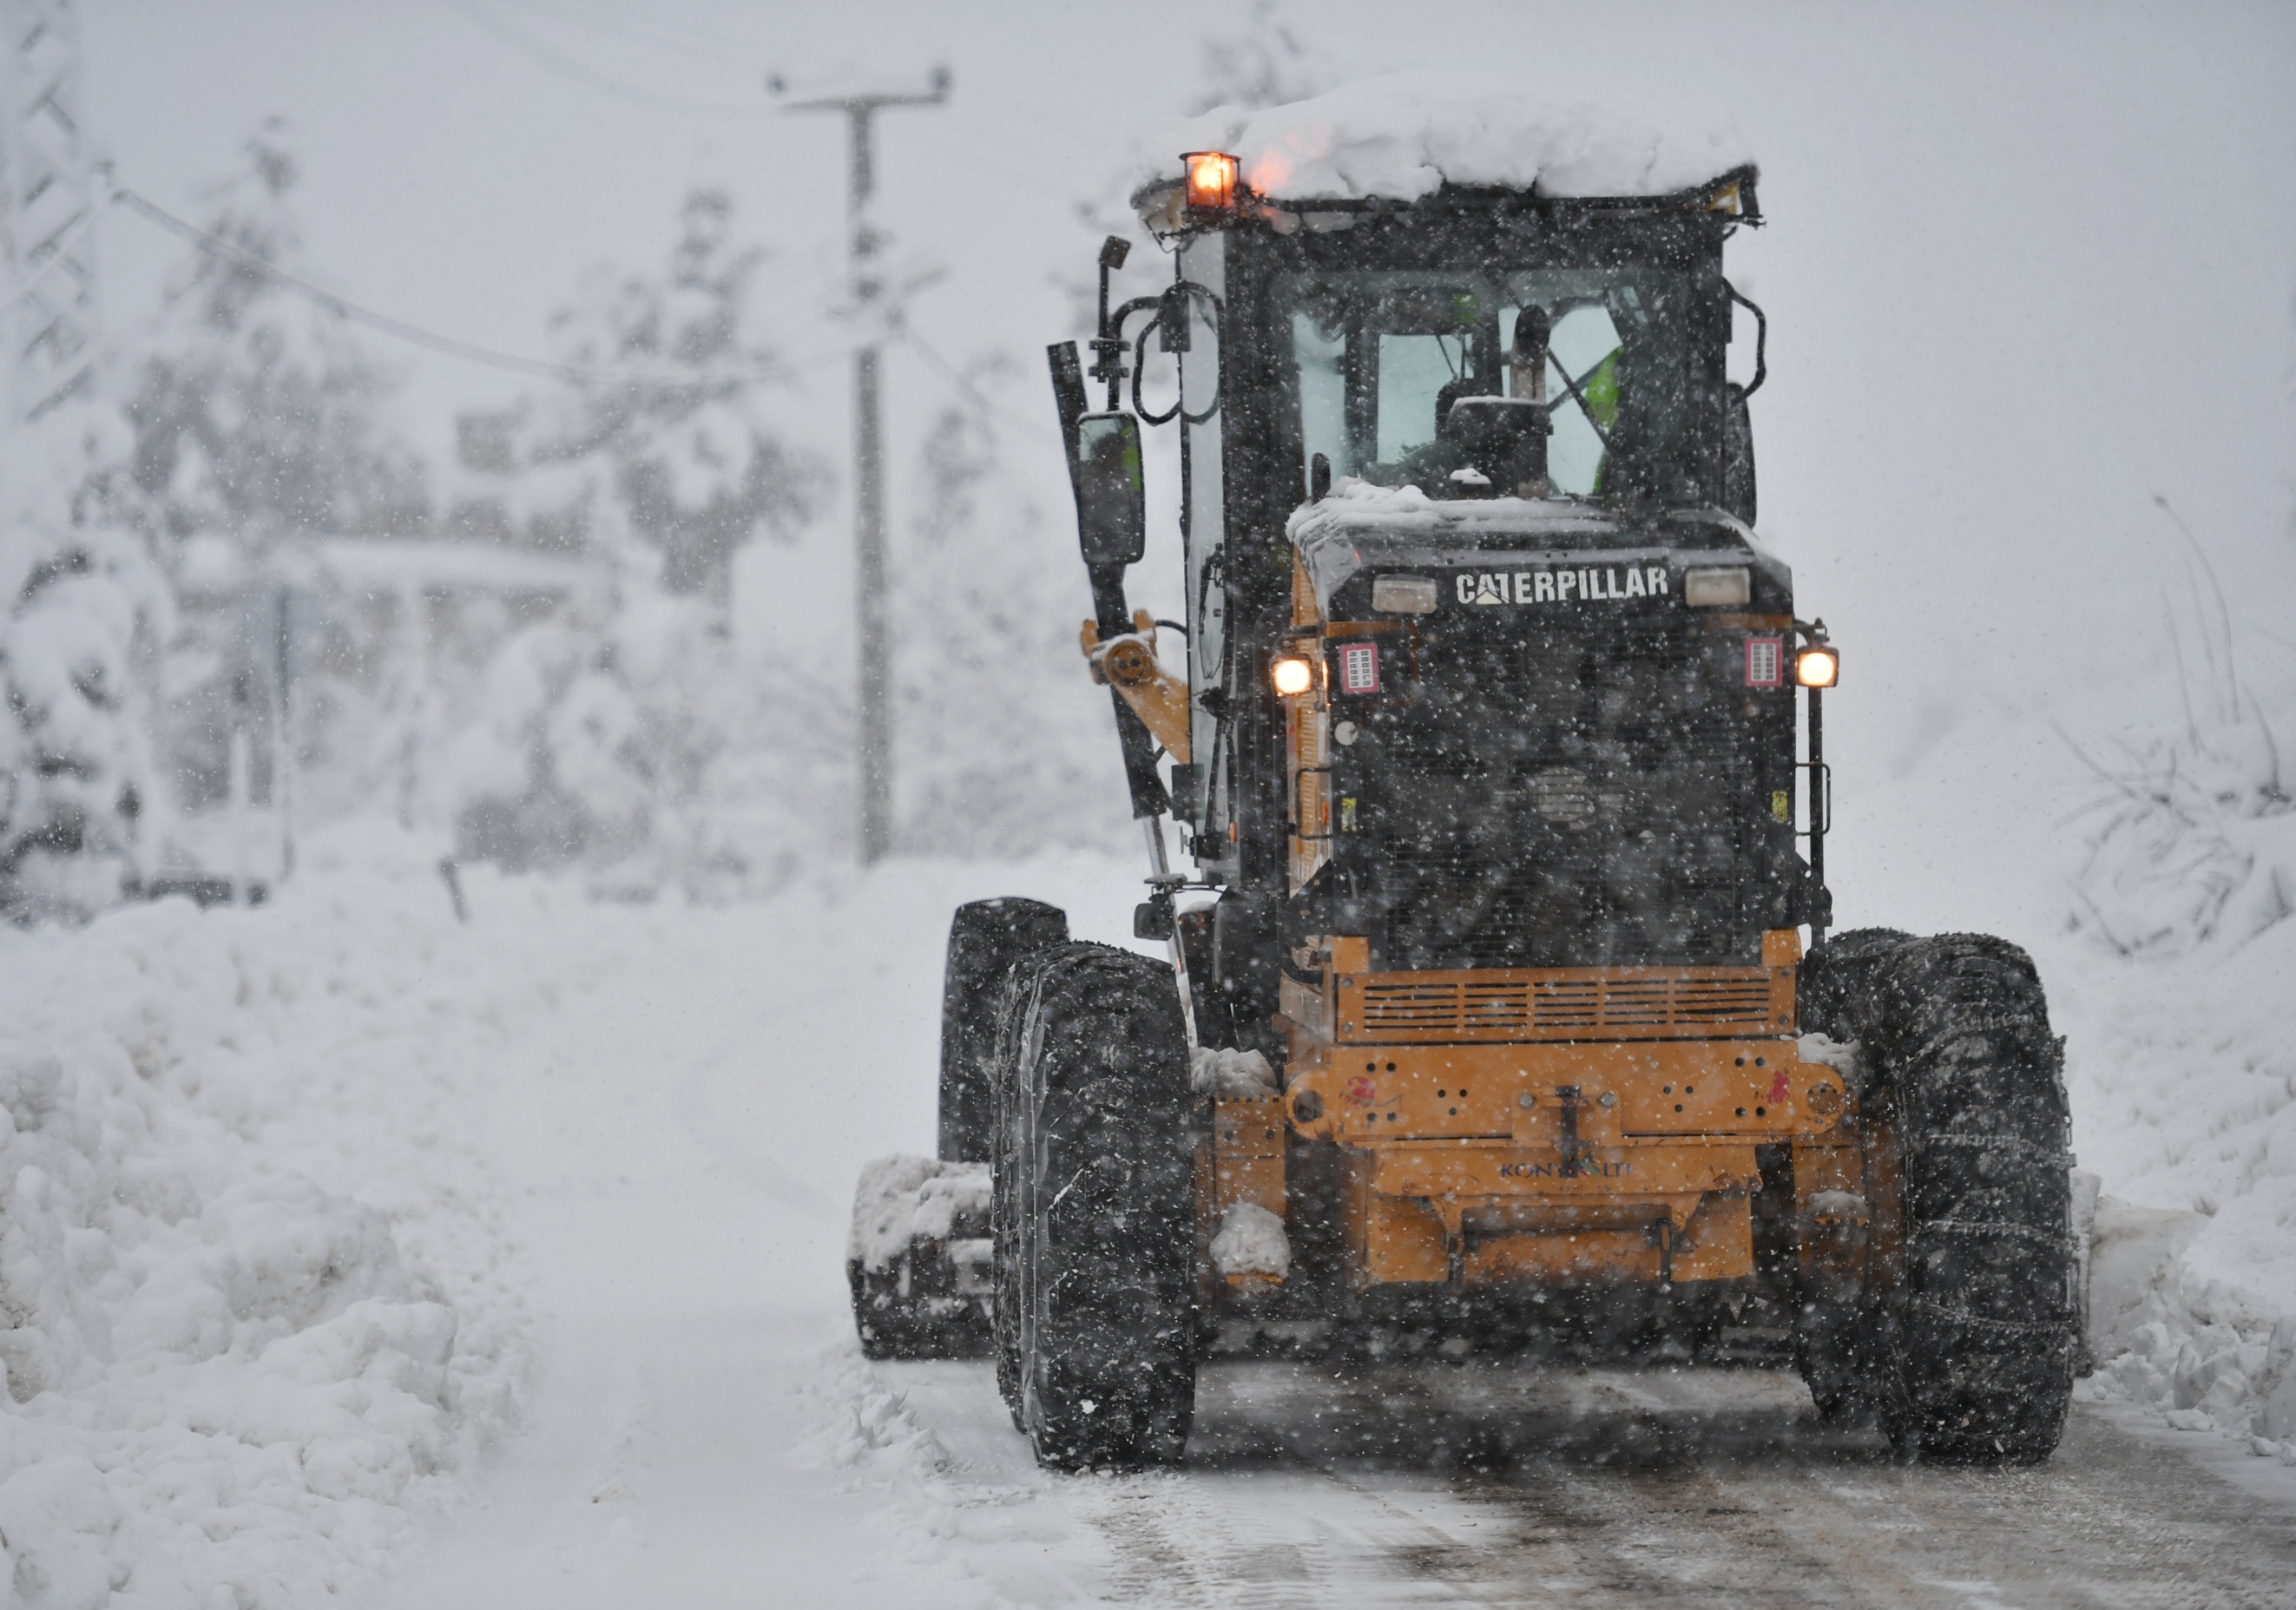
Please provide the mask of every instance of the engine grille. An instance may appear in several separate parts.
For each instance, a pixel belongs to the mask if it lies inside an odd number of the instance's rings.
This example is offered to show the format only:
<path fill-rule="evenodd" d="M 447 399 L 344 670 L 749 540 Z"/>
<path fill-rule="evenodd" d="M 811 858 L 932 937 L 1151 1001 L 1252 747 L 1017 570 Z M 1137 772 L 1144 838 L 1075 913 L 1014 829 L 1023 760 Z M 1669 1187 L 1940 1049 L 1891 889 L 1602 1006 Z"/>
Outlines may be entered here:
<path fill-rule="evenodd" d="M 1661 1038 L 1769 1035 L 1791 1031 L 1795 1019 L 1792 971 L 1755 968 L 1638 968 L 1617 969 L 1509 969 L 1363 975 L 1342 979 L 1339 988 L 1338 1037 L 1341 1042 L 1420 1043 L 1521 1040 Z"/>

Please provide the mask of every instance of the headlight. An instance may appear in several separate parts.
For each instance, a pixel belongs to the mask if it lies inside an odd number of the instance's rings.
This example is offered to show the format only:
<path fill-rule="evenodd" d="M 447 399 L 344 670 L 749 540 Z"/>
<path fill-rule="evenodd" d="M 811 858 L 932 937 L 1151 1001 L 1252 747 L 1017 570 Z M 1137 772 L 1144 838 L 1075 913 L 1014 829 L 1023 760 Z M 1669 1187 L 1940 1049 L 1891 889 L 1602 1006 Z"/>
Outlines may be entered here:
<path fill-rule="evenodd" d="M 1315 672 L 1313 663 L 1306 658 L 1287 655 L 1275 658 L 1271 665 L 1271 679 L 1275 691 L 1282 696 L 1297 696 L 1307 692 L 1314 686 Z"/>
<path fill-rule="evenodd" d="M 1438 606 L 1439 590 L 1435 580 L 1426 576 L 1399 575 L 1379 576 L 1374 580 L 1371 595 L 1372 608 L 1376 611 L 1393 613 L 1422 614 L 1433 612 Z"/>
<path fill-rule="evenodd" d="M 1695 568 L 1686 569 L 1684 578 L 1684 599 L 1690 607 L 1747 606 L 1751 600 L 1751 572 L 1743 567 Z"/>
<path fill-rule="evenodd" d="M 1839 665 L 1838 652 L 1832 645 L 1819 644 L 1802 648 L 1795 658 L 1796 682 L 1803 687 L 1819 689 L 1835 686 L 1838 682 Z"/>

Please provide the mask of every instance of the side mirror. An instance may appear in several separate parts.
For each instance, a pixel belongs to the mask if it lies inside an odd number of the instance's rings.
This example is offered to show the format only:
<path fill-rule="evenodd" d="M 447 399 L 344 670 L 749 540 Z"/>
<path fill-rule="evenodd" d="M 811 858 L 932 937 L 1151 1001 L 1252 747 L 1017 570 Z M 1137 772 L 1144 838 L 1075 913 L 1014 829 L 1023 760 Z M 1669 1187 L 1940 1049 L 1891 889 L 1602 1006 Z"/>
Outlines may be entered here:
<path fill-rule="evenodd" d="M 1078 419 L 1070 473 L 1077 508 L 1080 549 L 1087 567 L 1128 566 L 1144 557 L 1145 529 L 1144 482 L 1138 422 L 1129 413 L 1086 413 Z"/>

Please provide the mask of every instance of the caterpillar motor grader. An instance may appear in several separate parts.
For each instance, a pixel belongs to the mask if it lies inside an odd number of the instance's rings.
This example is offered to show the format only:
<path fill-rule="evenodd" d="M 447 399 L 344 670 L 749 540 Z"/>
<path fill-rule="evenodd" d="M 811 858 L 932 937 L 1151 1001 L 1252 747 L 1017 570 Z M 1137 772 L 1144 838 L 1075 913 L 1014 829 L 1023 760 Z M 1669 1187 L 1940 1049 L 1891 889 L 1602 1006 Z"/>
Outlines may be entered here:
<path fill-rule="evenodd" d="M 1136 204 L 1175 266 L 1169 282 L 1111 306 L 1128 243 L 1105 243 L 1090 370 L 1069 343 L 1049 351 L 1095 612 L 1080 634 L 1090 674 L 1106 685 L 1152 870 L 1136 934 L 1168 942 L 1168 960 L 1070 939 L 1061 911 L 1019 897 L 957 911 L 945 973 L 939 1159 L 888 1160 L 864 1180 L 849 1271 L 864 1346 L 881 1358 L 990 1352 L 1016 1424 L 1050 1467 L 1175 1460 L 1188 1436 L 1199 1354 L 1223 1335 L 1289 1336 L 1376 1350 L 1486 1348 L 1794 1362 L 1825 1421 L 1876 1423 L 1900 1446 L 1939 1460 L 2034 1462 L 2056 1445 L 2081 1350 L 2061 1048 L 2026 954 L 1989 936 L 1830 931 L 1822 701 L 1841 662 L 1821 624 L 1800 617 L 1788 568 L 1758 543 L 1749 396 L 1763 382 L 1762 315 L 1724 276 L 1725 241 L 1760 220 L 1751 166 L 1675 193 L 1579 197 L 1447 184 L 1417 200 L 1256 195 L 1229 152 L 1191 152 Z M 1175 657 L 1123 588 L 1146 543 L 1142 428 L 1177 427 L 1187 612 Z M 1755 320 L 1749 383 L 1728 378 L 1734 309 Z M 1151 340 L 1177 361 L 1177 395 L 1146 396 Z M 1168 870 L 1164 816 L 1183 828 L 1195 875 Z"/>

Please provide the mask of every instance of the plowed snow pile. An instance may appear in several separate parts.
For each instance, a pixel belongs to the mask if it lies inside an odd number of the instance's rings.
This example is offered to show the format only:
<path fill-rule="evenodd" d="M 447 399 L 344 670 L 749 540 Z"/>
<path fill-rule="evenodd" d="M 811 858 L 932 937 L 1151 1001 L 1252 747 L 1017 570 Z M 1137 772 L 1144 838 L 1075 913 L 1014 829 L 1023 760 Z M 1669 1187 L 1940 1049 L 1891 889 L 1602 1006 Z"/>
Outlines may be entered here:
<path fill-rule="evenodd" d="M 452 1498 L 476 1448 L 514 1418 L 521 1328 L 516 1306 L 490 1271 L 495 1238 L 457 1189 L 473 1162 L 454 1138 L 455 1089 L 479 1071 L 436 1050 L 464 945 L 438 886 L 363 877 L 293 887 L 273 911 L 200 912 L 183 901 L 119 911 L 82 930 L 0 931 L 0 1320 L 8 1398 L 0 1413 L 0 1606 L 305 1606 L 370 1580 L 414 1512 Z"/>
<path fill-rule="evenodd" d="M 2161 962 L 2098 962 L 2082 970 L 2092 1004 L 2059 1023 L 2070 1033 L 2073 1109 L 2081 1164 L 2103 1177 L 2091 1329 L 2105 1386 L 2163 1410 L 2188 1429 L 2223 1428 L 2296 1463 L 2296 1050 L 2288 1034 L 2291 979 L 2296 979 L 2296 926 L 2284 921 L 2235 951 Z"/>
<path fill-rule="evenodd" d="M 2267 718 L 2296 702 L 2296 662 L 2267 652 L 2248 661 L 2254 683 L 2234 677 L 2230 625 L 2208 648 L 2219 675 L 2185 682 L 2186 723 L 2097 751 L 2091 766 L 2109 787 L 2079 818 L 2091 846 L 2072 882 L 2076 921 L 2051 996 L 2065 1003 L 2075 1132 L 2083 1164 L 2103 1176 L 2091 1339 L 2103 1372 L 2098 1387 L 2155 1406 L 2186 1430 L 2221 1429 L 2296 1465 L 2296 1052 L 2289 1033 L 2296 1014 L 2296 821 L 2281 763 L 2286 739 Z"/>

